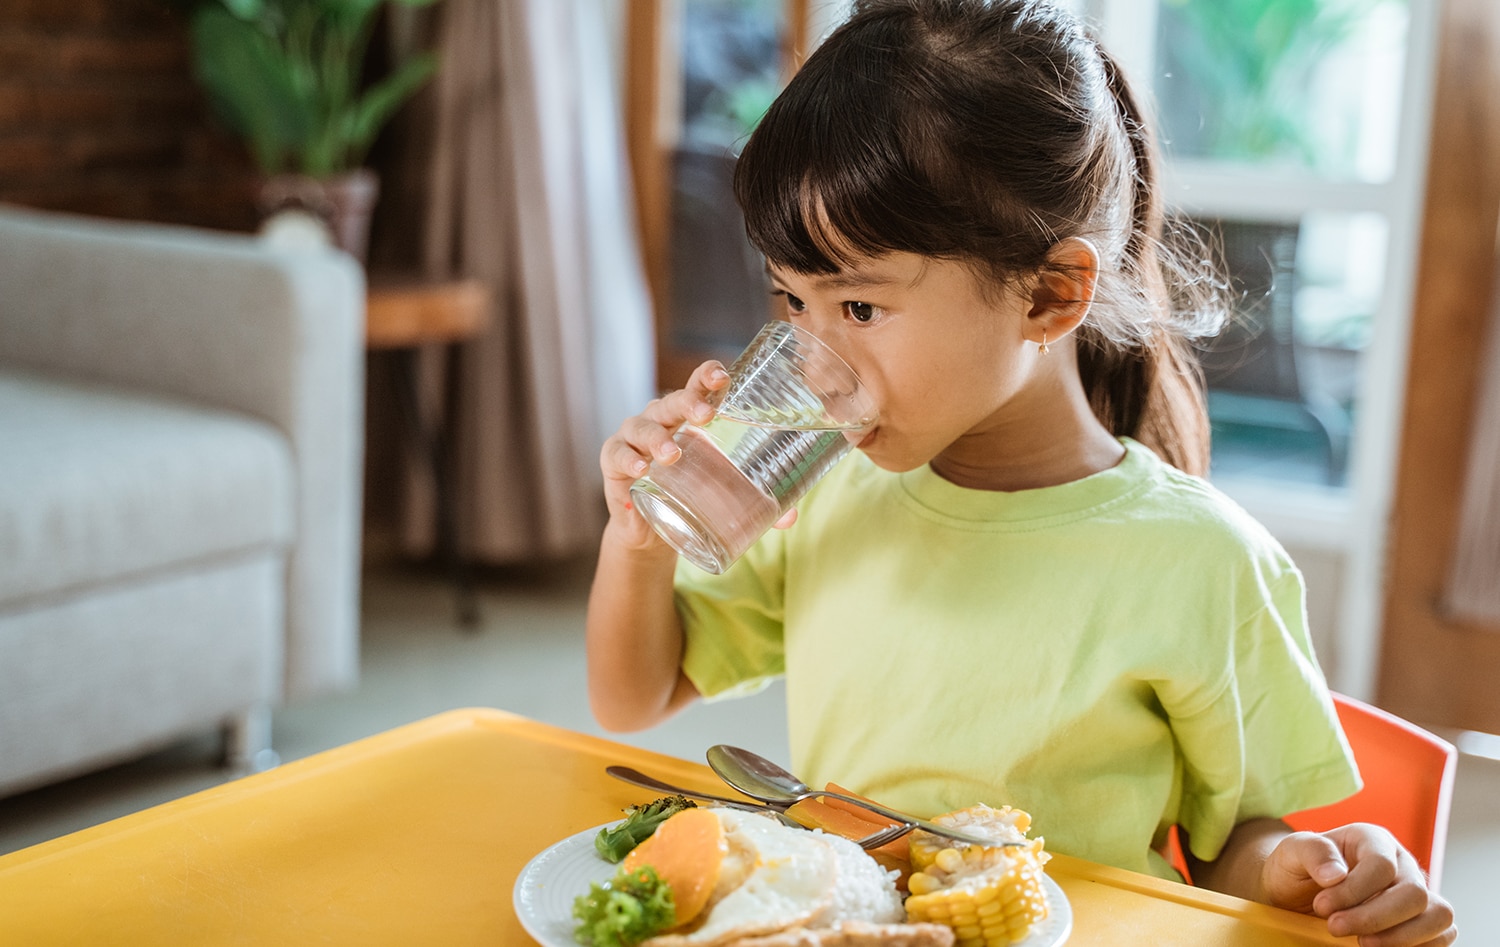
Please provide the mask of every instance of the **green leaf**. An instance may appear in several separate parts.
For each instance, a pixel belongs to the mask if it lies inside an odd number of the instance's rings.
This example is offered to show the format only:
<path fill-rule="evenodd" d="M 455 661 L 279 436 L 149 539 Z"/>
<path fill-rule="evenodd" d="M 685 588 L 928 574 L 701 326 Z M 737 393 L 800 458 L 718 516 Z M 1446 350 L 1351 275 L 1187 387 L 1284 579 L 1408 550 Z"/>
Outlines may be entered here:
<path fill-rule="evenodd" d="M 265 0 L 221 0 L 224 7 L 237 18 L 249 22 L 257 21 L 265 11 Z"/>
<path fill-rule="evenodd" d="M 353 163 L 360 162 L 378 133 L 399 107 L 425 83 L 437 68 L 437 57 L 430 53 L 424 53 L 412 58 L 394 73 L 373 85 L 361 96 L 348 115 L 345 138 Z"/>
<path fill-rule="evenodd" d="M 1210 154 L 1228 158 L 1259 160 L 1271 157 L 1296 157 L 1310 165 L 1318 158 L 1308 130 L 1313 119 L 1306 114 L 1304 90 L 1321 59 L 1347 39 L 1360 20 L 1386 0 L 1163 0 L 1163 23 L 1179 23 L 1186 28 L 1172 31 L 1172 52 L 1183 73 L 1183 80 L 1190 83 L 1206 103 L 1202 133 Z"/>
<path fill-rule="evenodd" d="M 629 873 L 622 867 L 606 884 L 591 883 L 589 892 L 575 898 L 572 914 L 576 921 L 575 938 L 579 943 L 599 947 L 632 947 L 670 927 L 675 919 L 676 908 L 672 891 L 651 866 L 644 866 Z"/>
<path fill-rule="evenodd" d="M 352 33 L 362 30 L 384 0 L 321 0 L 322 14 L 330 22 L 337 23 L 339 27 Z"/>
<path fill-rule="evenodd" d="M 192 27 L 195 72 L 219 115 L 233 129 L 245 137 L 261 169 L 270 174 L 283 169 L 288 154 L 297 150 L 310 134 L 314 118 L 305 99 L 292 80 L 290 65 L 281 50 L 256 26 L 238 19 L 223 8 L 203 6 L 193 17 Z"/>
<path fill-rule="evenodd" d="M 270 174 L 290 166 L 319 177 L 356 167 L 385 122 L 435 70 L 435 59 L 423 54 L 362 93 L 360 89 L 375 15 L 385 1 L 420 7 L 433 0 L 178 0 L 194 4 L 192 29 L 194 69 L 220 118 L 245 139 L 261 168 Z"/>

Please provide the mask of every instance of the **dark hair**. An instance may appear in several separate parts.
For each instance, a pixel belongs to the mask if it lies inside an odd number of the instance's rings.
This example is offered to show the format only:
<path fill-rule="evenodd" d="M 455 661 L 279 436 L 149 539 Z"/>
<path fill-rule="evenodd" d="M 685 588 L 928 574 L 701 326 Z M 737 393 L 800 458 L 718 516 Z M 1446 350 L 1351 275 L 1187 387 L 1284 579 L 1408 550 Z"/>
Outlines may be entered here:
<path fill-rule="evenodd" d="M 816 49 L 768 111 L 740 154 L 734 185 L 752 242 L 775 264 L 802 273 L 831 274 L 863 257 L 901 251 L 966 262 L 1001 284 L 1039 273 L 1057 241 L 1074 236 L 1089 238 L 1100 252 L 1099 280 L 1089 317 L 1076 333 L 1080 372 L 1093 409 L 1110 433 L 1137 437 L 1184 471 L 1207 472 L 1208 428 L 1200 372 L 1186 339 L 1215 332 L 1223 318 L 1212 268 L 1204 253 L 1172 254 L 1162 242 L 1164 218 L 1155 178 L 1154 139 L 1141 109 L 1116 61 L 1067 12 L 1035 0 L 857 0 L 853 14 Z"/>

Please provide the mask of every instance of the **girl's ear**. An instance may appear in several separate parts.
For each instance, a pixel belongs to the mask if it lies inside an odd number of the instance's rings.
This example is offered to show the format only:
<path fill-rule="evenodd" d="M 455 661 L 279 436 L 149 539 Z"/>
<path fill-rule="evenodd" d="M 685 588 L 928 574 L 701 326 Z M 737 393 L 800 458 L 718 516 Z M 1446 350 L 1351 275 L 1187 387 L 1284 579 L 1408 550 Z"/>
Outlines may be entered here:
<path fill-rule="evenodd" d="M 1028 314 L 1032 333 L 1040 340 L 1056 341 L 1070 333 L 1082 323 L 1092 303 L 1098 276 L 1098 253 L 1089 241 L 1076 237 L 1069 237 L 1057 243 L 1049 250 L 1046 263 L 1039 272 L 1032 293 L 1032 306 Z"/>

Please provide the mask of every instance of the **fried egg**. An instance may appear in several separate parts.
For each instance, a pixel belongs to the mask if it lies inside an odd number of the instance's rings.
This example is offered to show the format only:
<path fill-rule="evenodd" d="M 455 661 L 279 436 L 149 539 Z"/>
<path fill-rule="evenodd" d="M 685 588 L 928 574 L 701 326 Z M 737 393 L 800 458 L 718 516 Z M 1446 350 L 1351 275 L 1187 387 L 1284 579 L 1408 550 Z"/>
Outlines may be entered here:
<path fill-rule="evenodd" d="M 905 918 L 893 878 L 853 842 L 820 832 L 792 828 L 758 814 L 725 808 L 711 810 L 723 825 L 725 845 L 713 851 L 703 846 L 703 876 L 717 879 L 706 909 L 686 928 L 648 940 L 645 947 L 715 947 L 738 939 L 800 927 L 829 927 L 848 919 L 887 923 Z"/>

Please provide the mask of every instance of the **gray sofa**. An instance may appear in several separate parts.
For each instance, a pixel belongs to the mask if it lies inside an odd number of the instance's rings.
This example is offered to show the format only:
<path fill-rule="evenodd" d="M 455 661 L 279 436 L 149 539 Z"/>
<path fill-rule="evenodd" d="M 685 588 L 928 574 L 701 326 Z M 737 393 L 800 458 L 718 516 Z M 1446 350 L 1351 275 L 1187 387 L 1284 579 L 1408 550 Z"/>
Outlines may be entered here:
<path fill-rule="evenodd" d="M 0 795 L 10 794 L 131 757 L 187 735 L 223 728 L 231 761 L 248 767 L 269 760 L 270 709 L 282 701 L 348 687 L 356 680 L 364 295 L 363 274 L 351 258 L 330 249 L 276 249 L 253 237 L 155 225 L 112 222 L 0 206 Z"/>

